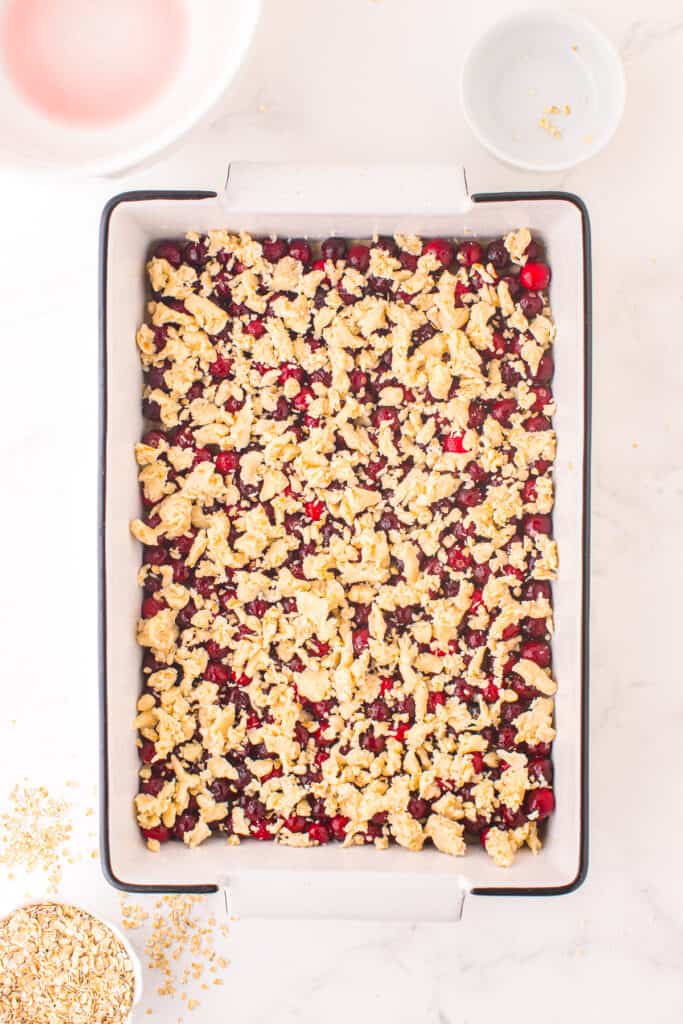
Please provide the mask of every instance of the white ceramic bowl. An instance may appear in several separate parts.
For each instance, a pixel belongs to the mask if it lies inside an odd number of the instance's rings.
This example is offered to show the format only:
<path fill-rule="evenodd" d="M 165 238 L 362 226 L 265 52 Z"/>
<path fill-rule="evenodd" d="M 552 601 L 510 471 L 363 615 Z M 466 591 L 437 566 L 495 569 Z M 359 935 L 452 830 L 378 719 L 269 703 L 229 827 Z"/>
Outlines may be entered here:
<path fill-rule="evenodd" d="M 481 143 L 501 161 L 526 169 L 544 172 L 566 170 L 600 151 L 612 137 L 622 116 L 625 99 L 625 81 L 621 60 L 612 43 L 589 22 L 574 14 L 530 9 L 497 22 L 476 41 L 462 68 L 461 95 L 466 120 Z M 566 104 L 570 112 L 562 112 Z"/>
<path fill-rule="evenodd" d="M 119 928 L 93 911 L 90 907 L 78 906 L 79 910 L 90 915 L 110 930 L 122 944 L 130 960 L 134 976 L 134 987 L 133 1000 L 127 1022 L 132 1021 L 134 1008 L 141 1002 L 143 990 L 143 976 L 141 963 L 134 949 Z M 33 900 L 15 907 L 11 912 L 0 914 L 0 919 L 6 919 L 19 910 L 43 903 L 55 903 L 61 905 L 77 906 L 69 901 L 47 900 Z"/>
<path fill-rule="evenodd" d="M 139 164 L 162 151 L 182 136 L 213 107 L 236 74 L 249 45 L 260 12 L 261 0 L 185 0 L 189 33 L 189 38 L 182 63 L 167 89 L 147 107 L 126 119 L 97 128 L 87 128 L 46 118 L 18 94 L 0 60 L 0 164 L 31 170 L 82 175 L 104 175 L 119 172 Z M 0 0 L 0 15 L 8 1 Z"/>

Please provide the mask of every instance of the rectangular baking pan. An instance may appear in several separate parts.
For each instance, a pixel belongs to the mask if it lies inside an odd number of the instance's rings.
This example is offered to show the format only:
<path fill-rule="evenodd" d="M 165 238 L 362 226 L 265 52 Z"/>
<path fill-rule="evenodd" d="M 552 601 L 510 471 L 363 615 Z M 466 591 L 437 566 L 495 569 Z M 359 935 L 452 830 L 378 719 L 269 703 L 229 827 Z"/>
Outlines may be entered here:
<path fill-rule="evenodd" d="M 293 167 L 289 165 L 232 164 L 225 193 L 149 191 L 120 194 L 106 204 L 101 223 L 101 336 L 100 565 L 101 810 L 103 865 L 109 882 L 129 892 L 207 892 L 229 888 L 236 910 L 243 915 L 395 918 L 410 920 L 451 919 L 459 916 L 465 892 L 481 895 L 554 895 L 572 892 L 586 877 L 588 841 L 588 650 L 591 351 L 590 218 L 580 198 L 564 192 L 491 193 L 469 195 L 461 167 Z M 556 699 L 557 738 L 553 749 L 557 810 L 548 823 L 543 849 L 537 857 L 523 850 L 511 868 L 501 870 L 477 845 L 462 858 L 450 858 L 430 848 L 416 854 L 395 846 L 380 852 L 371 847 L 298 849 L 249 841 L 236 848 L 214 839 L 193 850 L 173 843 L 155 855 L 147 850 L 136 825 L 132 802 L 137 786 L 138 760 L 133 722 L 141 681 L 141 654 L 134 637 L 141 596 L 136 581 L 141 552 L 127 525 L 140 510 L 133 447 L 142 433 L 141 374 L 134 334 L 145 313 L 145 262 L 153 241 L 216 228 L 319 238 L 334 234 L 356 238 L 406 231 L 426 236 L 493 237 L 525 225 L 544 241 L 554 273 L 549 296 L 557 326 L 554 390 L 558 405 L 555 423 L 558 439 L 554 528 L 560 554 L 559 578 L 554 585 L 554 665 L 559 687 Z"/>

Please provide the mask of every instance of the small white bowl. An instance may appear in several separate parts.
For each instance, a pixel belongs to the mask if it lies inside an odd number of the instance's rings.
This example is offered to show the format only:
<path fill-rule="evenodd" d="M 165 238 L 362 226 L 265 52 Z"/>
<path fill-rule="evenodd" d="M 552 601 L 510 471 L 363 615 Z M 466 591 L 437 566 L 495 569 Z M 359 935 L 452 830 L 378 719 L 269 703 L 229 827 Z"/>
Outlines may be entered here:
<path fill-rule="evenodd" d="M 20 95 L 0 60 L 0 164 L 31 171 L 82 176 L 114 174 L 138 165 L 170 146 L 212 109 L 236 74 L 249 46 L 260 12 L 261 0 L 185 0 L 188 36 L 183 60 L 167 88 L 145 108 L 119 121 L 91 128 L 49 118 L 36 109 Z M 0 18 L 8 1 L 0 0 Z"/>
<path fill-rule="evenodd" d="M 110 930 L 121 943 L 130 960 L 134 978 L 134 990 L 130 1013 L 127 1019 L 127 1024 L 132 1022 L 134 1009 L 141 1002 L 143 991 L 143 975 L 141 963 L 133 947 L 119 928 L 93 911 L 91 908 L 77 905 L 67 901 L 44 899 L 46 900 L 33 900 L 19 905 L 9 912 L 0 914 L 0 920 L 5 920 L 21 909 L 26 909 L 37 904 L 50 903 L 72 906 L 88 914 Z"/>
<path fill-rule="evenodd" d="M 605 146 L 615 132 L 623 112 L 625 99 L 625 81 L 621 59 L 611 42 L 590 23 L 577 15 L 543 10 L 529 10 L 498 21 L 474 44 L 464 63 L 461 80 L 461 97 L 466 120 L 481 143 L 500 160 L 521 168 L 544 172 L 565 170 L 591 157 Z"/>

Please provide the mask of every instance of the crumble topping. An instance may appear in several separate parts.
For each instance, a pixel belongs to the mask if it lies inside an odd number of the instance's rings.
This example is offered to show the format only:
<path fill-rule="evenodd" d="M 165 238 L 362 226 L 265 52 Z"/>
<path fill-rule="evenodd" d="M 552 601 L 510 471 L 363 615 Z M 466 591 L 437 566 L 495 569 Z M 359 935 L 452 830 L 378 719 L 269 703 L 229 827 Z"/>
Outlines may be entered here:
<path fill-rule="evenodd" d="M 403 235 L 359 245 L 328 238 L 314 259 L 313 244 L 217 231 L 159 244 L 147 267 L 153 297 L 136 339 L 145 376 L 143 408 L 151 427 L 135 449 L 144 512 L 130 527 L 145 551 L 138 579 L 145 593 L 137 635 L 144 652 L 144 687 L 135 718 L 142 766 L 135 813 L 150 850 L 175 837 L 194 847 L 218 832 L 234 845 L 247 837 L 301 847 L 339 840 L 346 846 L 394 841 L 416 852 L 429 842 L 440 852 L 462 856 L 474 835 L 499 865 L 507 866 L 521 846 L 540 849 L 537 824 L 554 810 L 550 746 L 554 737 L 550 638 L 557 549 L 551 538 L 554 445 L 551 347 L 556 336 L 546 293 L 550 273 L 528 228 L 485 245 Z"/>

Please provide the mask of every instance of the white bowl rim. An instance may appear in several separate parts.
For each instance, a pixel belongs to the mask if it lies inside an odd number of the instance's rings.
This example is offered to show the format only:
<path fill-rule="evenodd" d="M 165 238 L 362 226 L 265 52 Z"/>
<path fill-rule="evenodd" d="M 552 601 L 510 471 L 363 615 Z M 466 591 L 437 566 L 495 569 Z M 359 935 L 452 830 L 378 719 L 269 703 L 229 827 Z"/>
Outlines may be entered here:
<path fill-rule="evenodd" d="M 109 156 L 62 163 L 57 165 L 42 166 L 38 162 L 26 165 L 19 159 L 12 160 L 12 153 L 8 154 L 7 167 L 41 178 L 47 174 L 56 179 L 112 176 L 124 173 L 144 163 L 152 157 L 158 157 L 185 136 L 216 104 L 238 73 L 252 42 L 261 13 L 263 0 L 249 0 L 245 6 L 244 25 L 244 38 L 241 57 L 236 68 L 227 65 L 224 72 L 215 78 L 213 84 L 208 84 L 199 102 L 184 116 L 156 133 L 150 135 L 149 139 L 133 148 Z"/>
<path fill-rule="evenodd" d="M 556 172 L 568 170 L 589 159 L 604 148 L 616 132 L 624 111 L 626 95 L 626 79 L 622 61 L 614 43 L 585 16 L 565 11 L 554 11 L 538 7 L 529 7 L 497 19 L 473 41 L 463 61 L 460 77 L 460 101 L 468 125 L 480 143 L 503 163 L 526 170 L 541 172 Z M 549 23 L 562 24 L 577 28 L 600 43 L 611 63 L 620 96 L 618 105 L 612 109 L 607 126 L 600 136 L 582 150 L 574 159 L 559 161 L 535 160 L 521 160 L 500 147 L 481 127 L 473 115 L 466 98 L 466 80 L 475 50 L 494 32 L 533 18 L 542 18 Z"/>

